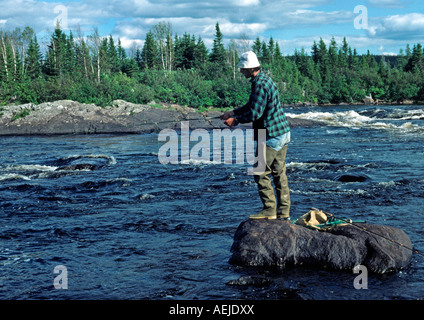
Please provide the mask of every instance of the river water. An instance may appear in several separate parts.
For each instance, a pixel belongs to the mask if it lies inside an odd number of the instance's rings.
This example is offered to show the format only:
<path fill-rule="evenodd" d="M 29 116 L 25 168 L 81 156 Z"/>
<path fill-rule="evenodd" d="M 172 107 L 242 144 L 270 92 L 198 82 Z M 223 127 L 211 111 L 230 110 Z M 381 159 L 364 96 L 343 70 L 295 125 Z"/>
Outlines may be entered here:
<path fill-rule="evenodd" d="M 158 155 L 165 142 L 159 141 L 157 133 L 133 135 L 89 135 L 0 137 L 0 299 L 324 299 L 424 299 L 424 257 L 414 254 L 409 269 L 386 275 L 368 275 L 368 289 L 354 289 L 354 272 L 288 268 L 284 270 L 266 270 L 239 268 L 228 263 L 234 233 L 241 222 L 261 208 L 253 178 L 246 173 L 250 163 L 231 163 L 193 160 L 164 164 L 159 161 Z M 424 159 L 423 154 L 424 106 L 340 106 L 333 107 L 285 108 L 288 116 L 321 121 L 320 126 L 294 128 L 287 156 L 288 175 L 292 201 L 292 217 L 296 218 L 315 207 L 339 216 L 402 228 L 410 237 L 416 250 L 424 250 L 422 223 L 424 219 Z M 269 281 L 260 285 L 228 285 L 229 281 L 251 275 L 266 276 Z M 58 288 L 54 284 L 54 279 L 62 278 Z M 346 181 L 346 177 L 354 178 L 353 182 Z M 238 147 L 234 154 L 244 151 Z M 54 273 L 57 266 L 62 269 Z"/>

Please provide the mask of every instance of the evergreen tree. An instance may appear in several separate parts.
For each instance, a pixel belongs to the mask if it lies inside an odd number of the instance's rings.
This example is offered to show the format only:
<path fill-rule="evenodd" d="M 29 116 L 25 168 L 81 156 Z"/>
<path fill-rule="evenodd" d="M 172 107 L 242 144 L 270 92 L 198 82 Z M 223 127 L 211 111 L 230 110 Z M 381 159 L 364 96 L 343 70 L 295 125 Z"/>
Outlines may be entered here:
<path fill-rule="evenodd" d="M 263 57 L 261 55 L 262 53 L 262 43 L 259 37 L 260 36 L 258 36 L 255 41 L 252 47 L 252 51 L 256 54 L 259 59 Z"/>
<path fill-rule="evenodd" d="M 320 60 L 320 51 L 318 46 L 315 40 L 314 41 L 311 50 L 312 58 L 315 64 L 318 64 Z"/>
<path fill-rule="evenodd" d="M 326 44 L 325 43 L 321 37 L 317 48 L 318 50 L 315 59 L 322 79 L 325 81 L 329 75 L 330 63 L 329 55 Z"/>
<path fill-rule="evenodd" d="M 193 66 L 195 58 L 195 54 L 196 42 L 194 36 L 193 37 L 188 34 L 189 33 L 184 33 L 183 37 L 182 37 L 178 43 L 176 50 L 175 48 L 176 53 L 178 50 L 178 61 L 176 61 L 176 66 L 177 68 L 186 69 L 191 69 Z"/>
<path fill-rule="evenodd" d="M 268 43 L 268 49 L 269 57 L 270 61 L 268 62 L 272 63 L 274 59 L 275 48 L 275 44 L 273 39 L 271 36 L 270 39 Z"/>
<path fill-rule="evenodd" d="M 278 42 L 276 42 L 275 45 L 274 49 L 274 53 L 273 56 L 276 57 L 277 60 L 281 58 L 282 56 L 281 50 Z"/>
<path fill-rule="evenodd" d="M 349 52 L 351 52 L 351 50 L 347 42 L 346 37 L 344 37 L 342 45 L 340 49 L 339 48 L 338 58 L 339 64 L 342 69 L 344 69 L 348 68 L 349 60 Z"/>
<path fill-rule="evenodd" d="M 329 47 L 328 52 L 330 65 L 335 68 L 339 66 L 338 55 L 338 51 L 337 44 L 334 38 L 335 37 L 332 37 Z"/>
<path fill-rule="evenodd" d="M 44 67 L 46 74 L 52 76 L 58 76 L 62 77 L 65 73 L 73 71 L 72 67 L 72 63 L 74 58 L 72 51 L 72 44 L 65 34 L 61 29 L 59 22 L 57 22 L 55 30 L 52 35 L 50 44 L 48 48 L 46 59 Z"/>
<path fill-rule="evenodd" d="M 121 68 L 121 72 L 125 74 L 130 77 L 133 77 L 137 72 L 139 70 L 137 62 L 134 58 L 126 58 L 122 63 Z"/>
<path fill-rule="evenodd" d="M 199 36 L 196 43 L 194 51 L 194 55 L 195 59 L 194 64 L 195 67 L 200 67 L 204 64 L 205 64 L 208 58 L 208 50 L 205 44 L 200 36 Z"/>
<path fill-rule="evenodd" d="M 421 44 L 417 43 L 419 44 L 414 45 L 413 48 L 412 52 L 408 61 L 405 67 L 405 70 L 409 72 L 418 72 L 422 70 L 423 70 L 424 64 L 423 56 L 423 52 Z"/>
<path fill-rule="evenodd" d="M 261 55 L 260 53 L 262 64 L 264 64 L 269 63 L 271 59 L 270 58 L 270 53 L 268 49 L 268 47 L 265 41 L 263 41 L 261 45 Z"/>
<path fill-rule="evenodd" d="M 104 45 L 103 52 L 107 55 L 108 65 L 111 70 L 111 72 L 119 72 L 121 69 L 121 64 L 120 57 L 118 57 L 118 51 L 115 45 L 112 35 L 111 36 L 110 34 L 108 42 L 105 38 L 103 41 L 104 41 Z"/>
<path fill-rule="evenodd" d="M 25 63 L 25 67 L 26 71 L 25 72 L 28 77 L 32 79 L 35 79 L 41 76 L 42 72 L 42 56 L 36 35 L 34 35 L 34 36 L 31 40 L 26 54 Z"/>
<path fill-rule="evenodd" d="M 118 67 L 118 71 L 126 72 L 124 70 L 128 71 L 128 66 L 129 64 L 127 60 L 127 55 L 125 50 L 122 46 L 121 40 L 119 38 L 118 41 L 117 51 Z"/>
<path fill-rule="evenodd" d="M 406 66 L 408 62 L 405 55 L 404 50 L 401 48 L 397 57 L 396 66 L 397 69 L 402 71 L 405 70 Z"/>
<path fill-rule="evenodd" d="M 143 67 L 145 68 L 152 69 L 156 68 L 158 65 L 158 49 L 156 43 L 154 39 L 153 33 L 149 31 L 146 35 L 145 43 L 144 44 L 141 55 L 143 63 Z"/>
<path fill-rule="evenodd" d="M 65 44 L 65 48 L 64 61 L 65 59 L 64 65 L 64 69 L 66 73 L 71 74 L 75 71 L 76 61 L 76 55 L 74 39 L 72 31 L 70 31 L 69 37 L 64 36 L 66 40 Z"/>
<path fill-rule="evenodd" d="M 350 65 L 350 69 L 351 68 L 355 70 L 358 70 L 359 66 L 359 56 L 356 49 L 354 49 L 352 55 L 350 55 L 349 61 Z"/>
<path fill-rule="evenodd" d="M 137 64 L 138 68 L 138 69 L 142 69 L 143 64 L 142 57 L 142 53 L 140 49 L 140 48 L 137 47 L 135 55 L 135 60 Z"/>
<path fill-rule="evenodd" d="M 53 35 L 52 36 L 50 44 L 48 47 L 44 68 L 46 74 L 54 76 L 59 74 L 58 62 L 57 62 L 59 54 L 58 42 L 59 42 L 60 37 L 61 33 L 60 26 L 56 25 L 56 28 Z"/>
<path fill-rule="evenodd" d="M 111 59 L 109 47 L 109 42 L 107 38 L 106 37 L 102 39 L 101 40 L 101 44 L 99 54 L 99 63 L 98 67 L 100 68 L 101 72 L 101 74 L 112 74 L 113 72 L 118 72 L 120 71 L 120 67 L 118 59 L 114 62 L 118 65 L 116 65 L 116 71 L 114 69 L 113 62 Z"/>
<path fill-rule="evenodd" d="M 223 35 L 220 30 L 219 24 L 217 21 L 216 25 L 215 29 L 216 29 L 215 37 L 213 41 L 213 45 L 212 50 L 210 57 L 210 61 L 212 62 L 223 66 L 226 62 L 226 53 L 223 42 Z"/>

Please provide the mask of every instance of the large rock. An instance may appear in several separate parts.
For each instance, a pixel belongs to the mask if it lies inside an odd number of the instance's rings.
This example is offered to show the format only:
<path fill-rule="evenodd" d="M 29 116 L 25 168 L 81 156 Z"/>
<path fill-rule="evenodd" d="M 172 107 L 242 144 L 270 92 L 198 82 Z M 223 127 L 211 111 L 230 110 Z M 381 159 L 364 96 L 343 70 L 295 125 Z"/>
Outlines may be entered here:
<path fill-rule="evenodd" d="M 407 267 L 411 260 L 412 254 L 412 244 L 410 239 L 404 231 L 393 227 L 370 224 L 360 224 L 361 228 L 366 228 L 367 232 L 350 224 L 336 226 L 327 231 L 317 231 L 282 220 L 248 220 L 241 223 L 234 236 L 234 242 L 231 249 L 232 253 L 229 263 L 242 266 L 263 266 L 267 267 L 304 266 L 342 270 L 352 270 L 355 266 L 362 265 L 366 266 L 369 272 L 384 273 L 401 269 Z"/>

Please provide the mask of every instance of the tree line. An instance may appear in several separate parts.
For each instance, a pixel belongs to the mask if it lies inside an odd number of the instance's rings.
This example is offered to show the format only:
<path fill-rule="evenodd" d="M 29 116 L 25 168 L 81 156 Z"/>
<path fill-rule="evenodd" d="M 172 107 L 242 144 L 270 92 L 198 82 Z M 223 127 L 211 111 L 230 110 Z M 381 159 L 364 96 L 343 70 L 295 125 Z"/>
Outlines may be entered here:
<path fill-rule="evenodd" d="M 252 42 L 245 36 L 231 40 L 225 47 L 224 36 L 216 22 L 213 45 L 210 51 L 200 36 L 188 34 L 178 35 L 173 32 L 171 24 L 160 22 L 147 33 L 143 46 L 125 50 L 122 46 L 120 39 L 116 40 L 112 36 L 102 37 L 96 28 L 87 38 L 79 31 L 65 33 L 58 24 L 51 35 L 46 50 L 42 52 L 34 31 L 29 27 L 12 31 L 0 31 L 0 105 L 11 103 L 37 103 L 65 99 L 86 103 L 93 103 L 101 106 L 110 105 L 113 100 L 120 99 L 135 103 L 148 103 L 152 101 L 185 105 L 197 108 L 214 107 L 233 107 L 243 105 L 249 97 L 250 85 L 237 70 L 238 56 L 244 51 L 253 50 L 261 62 L 264 72 L 270 74 L 279 88 L 281 100 L 285 104 L 307 102 L 314 104 L 339 103 L 357 103 L 370 96 L 379 101 L 389 103 L 401 103 L 406 100 L 424 101 L 424 54 L 421 44 L 414 44 L 412 50 L 408 44 L 396 57 L 375 56 L 370 53 L 359 55 L 356 50 L 351 48 L 345 39 L 339 45 L 333 37 L 328 45 L 322 38 L 313 43 L 310 55 L 302 48 L 290 56 L 283 56 L 278 43 L 271 38 L 266 41 L 258 37 Z"/>

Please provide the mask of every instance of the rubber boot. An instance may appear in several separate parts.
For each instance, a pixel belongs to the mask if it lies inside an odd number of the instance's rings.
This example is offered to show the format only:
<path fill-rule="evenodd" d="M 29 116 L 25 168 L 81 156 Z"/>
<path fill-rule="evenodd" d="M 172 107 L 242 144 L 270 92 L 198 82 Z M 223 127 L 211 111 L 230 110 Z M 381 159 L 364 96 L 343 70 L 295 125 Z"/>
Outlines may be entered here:
<path fill-rule="evenodd" d="M 268 219 L 270 220 L 277 219 L 275 208 L 267 208 L 269 209 L 265 209 L 256 214 L 253 214 L 248 217 L 251 219 Z"/>

